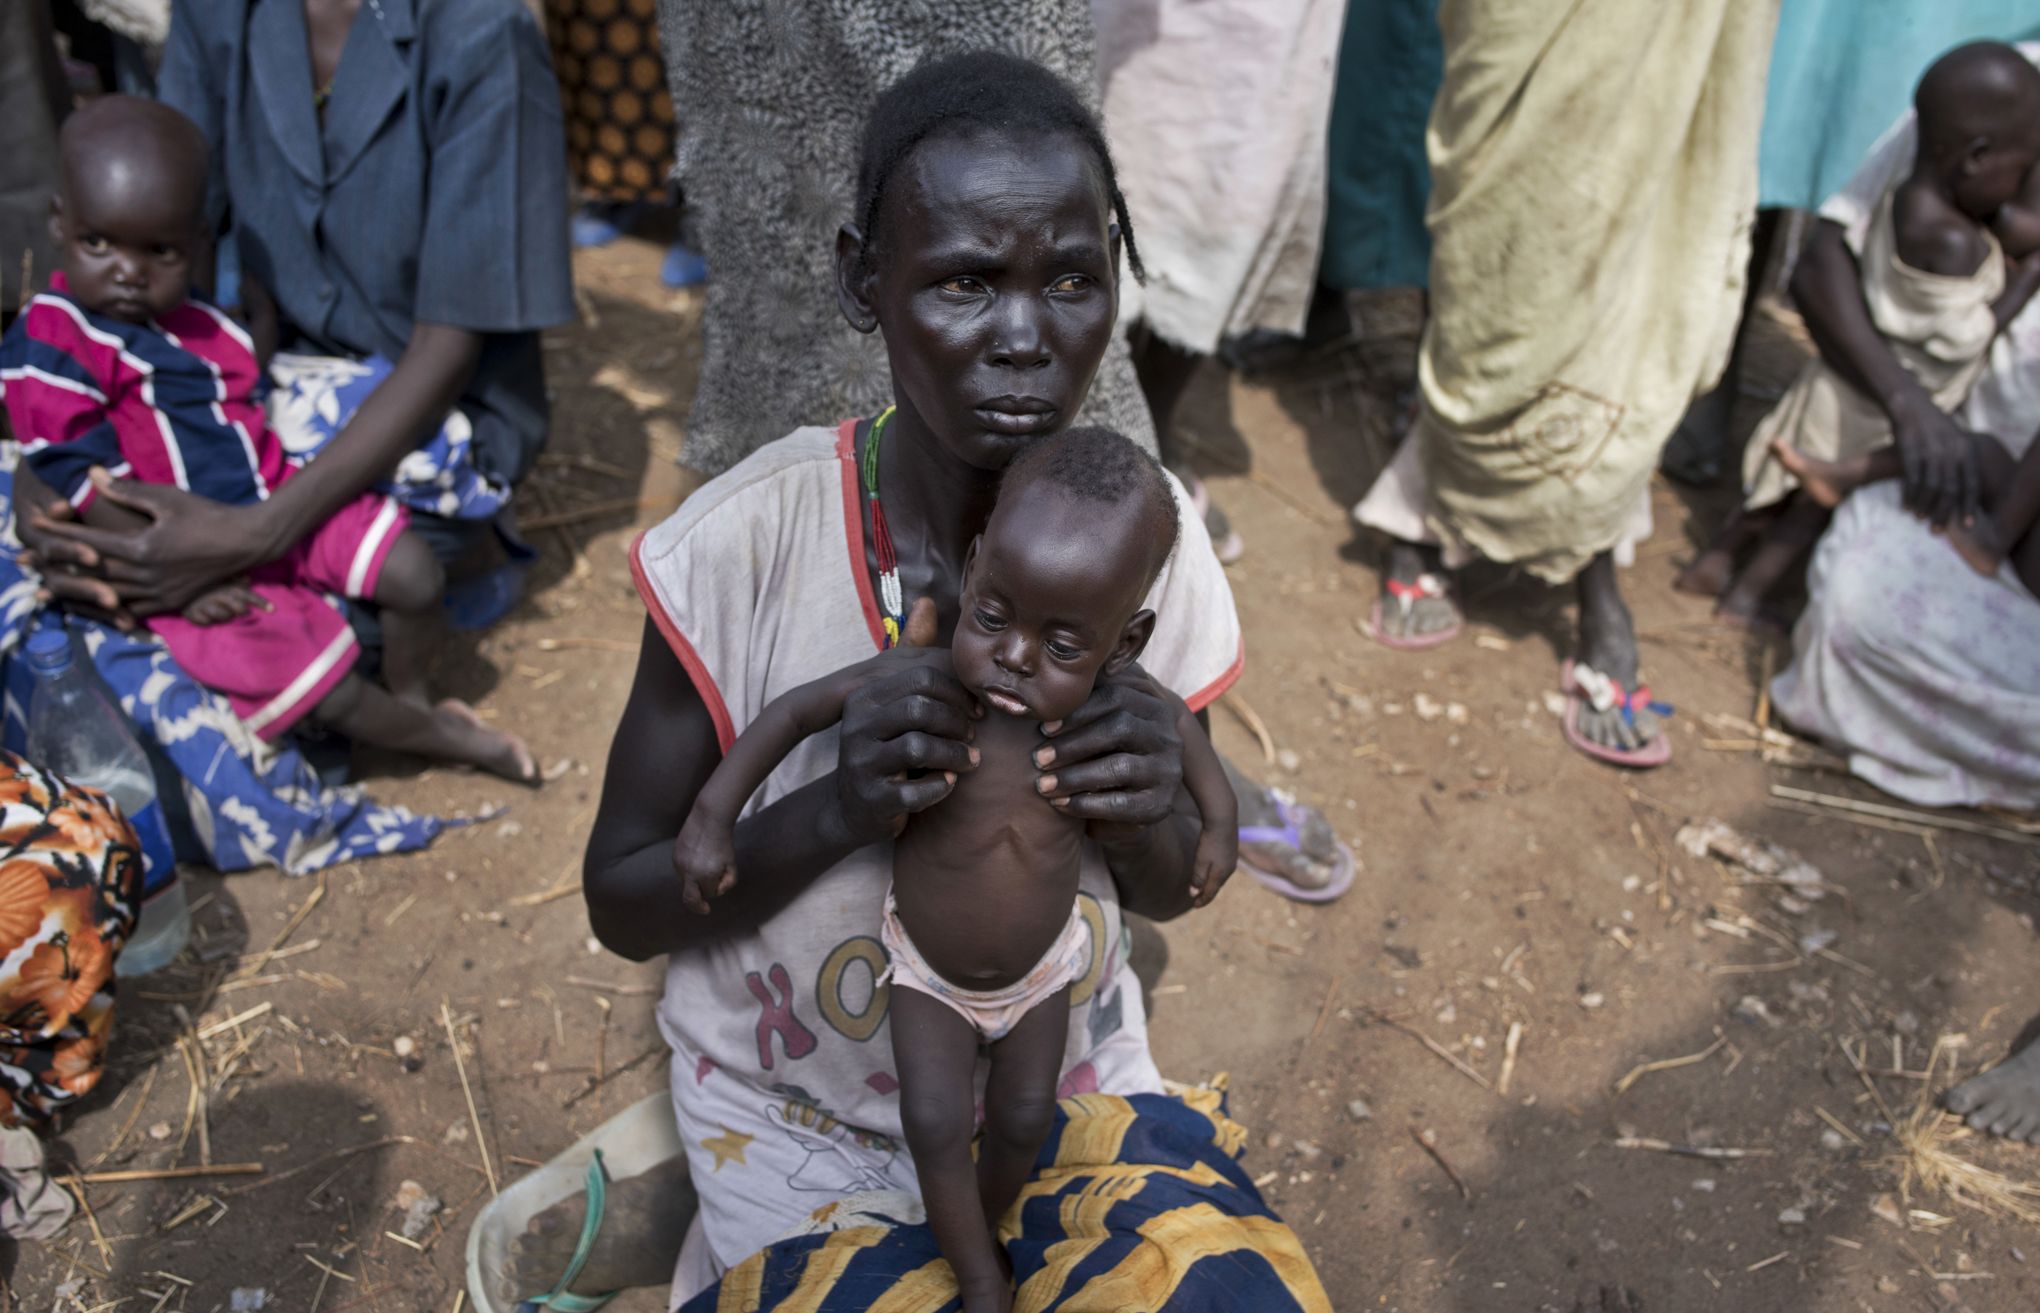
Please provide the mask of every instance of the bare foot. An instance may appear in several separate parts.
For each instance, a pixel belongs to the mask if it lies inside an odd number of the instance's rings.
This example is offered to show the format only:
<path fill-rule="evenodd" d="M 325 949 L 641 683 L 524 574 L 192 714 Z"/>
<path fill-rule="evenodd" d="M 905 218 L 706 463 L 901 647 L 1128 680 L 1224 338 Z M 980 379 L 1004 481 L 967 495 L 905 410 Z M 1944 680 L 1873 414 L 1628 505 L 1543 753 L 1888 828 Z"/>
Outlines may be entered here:
<path fill-rule="evenodd" d="M 1984 576 L 1994 576 L 1999 570 L 2007 556 L 1995 519 L 1989 513 L 1982 513 L 1967 525 L 1952 525 L 1944 532 L 1948 542 L 1973 569 Z"/>
<path fill-rule="evenodd" d="M 1626 693 L 1636 690 L 1640 663 L 1631 615 L 1619 592 L 1612 553 L 1601 553 L 1579 575 L 1578 661 L 1617 682 Z M 1624 752 L 1635 752 L 1658 737 L 1662 729 L 1657 716 L 1639 704 L 1626 716 L 1618 705 L 1601 712 L 1587 703 L 1581 707 L 1577 726 L 1581 735 L 1598 746 Z"/>
<path fill-rule="evenodd" d="M 1699 596 L 1718 597 L 1726 591 L 1733 577 L 1735 559 L 1733 553 L 1723 547 L 1710 547 L 1693 560 L 1674 580 L 1673 587 L 1678 591 Z"/>
<path fill-rule="evenodd" d="M 469 704 L 457 699 L 444 699 L 432 709 L 431 714 L 447 737 L 450 754 L 454 759 L 520 784 L 535 785 L 539 782 L 539 771 L 534 757 L 523 741 L 516 736 L 490 726 Z"/>
<path fill-rule="evenodd" d="M 600 1229 L 571 1293 L 597 1297 L 625 1289 L 668 1286 L 671 1282 L 681 1245 L 698 1205 L 684 1158 L 676 1158 L 636 1176 L 608 1182 Z M 551 1292 L 577 1249 L 585 1214 L 586 1194 L 577 1194 L 534 1216 L 525 1233 L 513 1242 L 509 1270 L 499 1275 L 498 1290 L 508 1303 L 532 1299 Z"/>
<path fill-rule="evenodd" d="M 1971 1128 L 2004 1138 L 2040 1144 L 2040 1042 L 2031 1043 L 1999 1065 L 1952 1088 L 1943 1095 L 1942 1102 L 1948 1110 L 1964 1117 Z"/>
<path fill-rule="evenodd" d="M 1867 462 L 1862 458 L 1831 462 L 1811 457 L 1780 437 L 1771 442 L 1771 451 L 1780 464 L 1797 479 L 1806 495 L 1821 506 L 1832 510 L 1868 479 Z"/>

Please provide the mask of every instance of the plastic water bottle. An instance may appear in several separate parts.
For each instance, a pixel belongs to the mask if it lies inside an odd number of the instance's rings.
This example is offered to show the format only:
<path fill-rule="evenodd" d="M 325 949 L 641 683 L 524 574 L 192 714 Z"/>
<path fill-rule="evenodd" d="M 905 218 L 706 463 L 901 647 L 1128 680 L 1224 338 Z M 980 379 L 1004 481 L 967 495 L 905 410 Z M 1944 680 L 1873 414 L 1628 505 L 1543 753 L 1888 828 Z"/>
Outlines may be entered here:
<path fill-rule="evenodd" d="M 73 783 L 101 790 L 110 797 L 135 830 L 145 866 L 139 922 L 115 964 L 118 977 L 140 976 L 170 963 L 187 944 L 190 921 L 185 892 L 177 876 L 174 852 L 146 757 L 121 713 L 87 672 L 75 666 L 69 634 L 61 626 L 40 626 L 26 644 L 26 658 L 36 681 L 29 714 L 26 754 L 29 761 Z"/>

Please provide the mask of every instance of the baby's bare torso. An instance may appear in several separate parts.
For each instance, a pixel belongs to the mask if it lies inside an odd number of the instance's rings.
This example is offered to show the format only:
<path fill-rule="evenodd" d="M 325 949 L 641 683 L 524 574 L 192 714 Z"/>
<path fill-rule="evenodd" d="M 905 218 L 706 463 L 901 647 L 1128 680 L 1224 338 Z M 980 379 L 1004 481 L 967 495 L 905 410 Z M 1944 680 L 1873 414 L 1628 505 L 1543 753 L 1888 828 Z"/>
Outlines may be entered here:
<path fill-rule="evenodd" d="M 961 775 L 949 798 L 912 818 L 894 847 L 894 890 L 900 919 L 916 948 L 943 977 L 969 990 L 999 989 L 1024 977 L 1050 948 L 1067 923 L 1078 888 L 1084 823 L 1053 808 L 1037 791 L 1039 773 L 1030 756 L 1042 740 L 1037 722 L 990 711 L 977 727 L 978 769 Z"/>

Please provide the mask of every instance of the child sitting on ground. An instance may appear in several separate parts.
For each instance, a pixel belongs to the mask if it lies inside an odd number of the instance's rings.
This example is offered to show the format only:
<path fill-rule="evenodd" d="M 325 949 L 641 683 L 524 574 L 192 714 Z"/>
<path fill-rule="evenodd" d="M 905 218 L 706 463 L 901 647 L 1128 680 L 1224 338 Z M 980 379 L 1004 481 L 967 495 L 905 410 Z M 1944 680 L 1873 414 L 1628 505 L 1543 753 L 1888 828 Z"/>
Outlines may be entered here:
<path fill-rule="evenodd" d="M 1860 263 L 1863 296 L 1872 320 L 1897 358 L 1945 410 L 1959 405 L 1984 367 L 1992 337 L 2024 307 L 2040 280 L 2040 261 L 2009 267 L 2001 238 L 2005 212 L 2040 153 L 2040 71 L 2008 44 L 1982 42 L 1959 47 L 1933 63 L 1916 89 L 1919 149 L 1911 170 L 1880 202 L 1864 240 Z M 1815 460 L 1846 460 L 1891 446 L 1892 428 L 1881 406 L 1817 356 L 1751 436 L 1744 460 L 1745 505 L 1679 580 L 1682 589 L 1721 597 L 1716 614 L 1734 622 L 1756 622 L 1764 597 L 1819 534 L 1827 516 L 1816 500 L 1797 497 L 1794 470 L 1775 453 L 1787 445 Z M 1741 573 L 1729 582 L 1740 550 L 1757 544 Z"/>
<path fill-rule="evenodd" d="M 674 846 L 687 906 L 698 912 L 735 884 L 733 831 L 744 804 L 797 743 L 839 722 L 848 697 L 907 661 L 948 666 L 981 705 L 973 736 L 979 767 L 958 777 L 945 801 L 912 817 L 897 838 L 881 936 L 890 960 L 892 1033 L 904 1128 L 934 1232 L 974 1312 L 969 1292 L 1007 1283 L 994 1228 L 1025 1182 L 1052 1121 L 1072 985 L 1089 962 L 1088 931 L 1075 905 L 1085 825 L 1042 797 L 1031 758 L 1040 731 L 1081 708 L 1101 677 L 1141 677 L 1135 664 L 1157 619 L 1142 603 L 1174 548 L 1179 528 L 1172 493 L 1157 463 L 1118 433 L 1088 427 L 1037 440 L 1008 466 L 994 511 L 966 561 L 959 622 L 949 651 L 911 644 L 933 634 L 932 606 L 922 603 L 908 622 L 909 643 L 780 696 L 738 737 L 699 795 Z M 1236 800 L 1205 733 L 1178 699 L 1184 783 L 1202 818 L 1192 878 L 1195 906 L 1209 903 L 1236 864 Z M 991 1046 L 983 1142 L 972 1167 L 973 1073 L 980 1038 Z"/>
<path fill-rule="evenodd" d="M 250 505 L 265 500 L 296 471 L 262 413 L 262 373 L 247 332 L 190 289 L 193 260 L 205 247 L 206 144 L 196 125 L 161 103 L 114 95 L 94 101 L 69 117 L 60 134 L 60 190 L 52 201 L 52 230 L 63 263 L 48 292 L 33 298 L 0 344 L 0 384 L 14 435 L 33 473 L 73 504 L 88 525 L 138 528 L 143 518 L 120 502 L 117 477 L 170 485 L 225 504 Z M 408 531 L 408 512 L 388 495 L 364 493 L 247 579 L 217 585 L 177 613 L 143 619 L 192 678 L 225 694 L 251 731 L 273 740 L 307 715 L 356 741 L 478 767 L 524 783 L 537 778 L 532 756 L 517 738 L 487 726 L 461 701 L 430 702 L 423 673 L 424 627 L 442 597 L 444 571 L 424 541 Z M 354 672 L 360 649 L 343 612 L 324 593 L 372 602 L 383 610 L 385 689 Z"/>

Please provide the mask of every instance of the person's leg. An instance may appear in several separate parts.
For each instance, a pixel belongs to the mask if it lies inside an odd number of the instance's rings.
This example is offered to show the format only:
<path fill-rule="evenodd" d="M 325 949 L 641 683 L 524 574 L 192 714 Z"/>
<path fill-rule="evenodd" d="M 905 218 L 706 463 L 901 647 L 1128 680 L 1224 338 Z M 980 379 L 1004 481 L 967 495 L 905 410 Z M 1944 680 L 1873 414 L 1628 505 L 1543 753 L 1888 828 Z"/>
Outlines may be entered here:
<path fill-rule="evenodd" d="M 1780 209 L 1758 210 L 1752 234 L 1751 254 L 1746 273 L 1746 289 L 1733 348 L 1719 384 L 1692 404 L 1666 445 L 1660 464 L 1665 473 L 1679 482 L 1698 487 L 1714 486 L 1731 463 L 1730 423 L 1740 393 L 1742 366 L 1752 313 L 1758 301 L 1784 211 Z"/>
<path fill-rule="evenodd" d="M 1763 605 L 1770 592 L 1822 535 L 1831 513 L 1814 499 L 1794 493 L 1783 505 L 1782 511 L 1770 521 L 1747 563 L 1720 597 L 1715 613 L 1718 619 L 1736 625 L 1778 624 L 1776 620 L 1763 614 Z"/>
<path fill-rule="evenodd" d="M 1133 368 L 1154 423 L 1160 460 L 1180 480 L 1200 506 L 1214 549 L 1222 563 L 1231 564 L 1243 556 L 1244 546 L 1225 513 L 1210 497 L 1202 481 L 1175 440 L 1172 416 L 1204 356 L 1171 344 L 1143 322 L 1130 335 Z"/>
<path fill-rule="evenodd" d="M 529 749 L 516 737 L 487 725 L 472 709 L 455 700 L 424 707 L 399 700 L 383 688 L 356 674 L 350 674 L 330 691 L 313 710 L 312 718 L 345 734 L 351 740 L 437 760 L 469 765 L 519 783 L 535 783 L 539 774 Z"/>
<path fill-rule="evenodd" d="M 895 984 L 891 992 L 890 1020 L 905 1137 L 913 1159 L 930 1225 L 943 1255 L 955 1272 L 966 1313 L 1007 1313 L 1011 1300 L 1010 1279 L 989 1231 L 970 1154 L 974 1128 L 975 1095 L 972 1081 L 977 1051 L 977 1031 L 949 1006 L 924 992 Z"/>
<path fill-rule="evenodd" d="M 1445 579 L 1440 546 L 1391 538 L 1384 561 L 1380 611 L 1382 631 L 1392 638 L 1419 638 L 1443 632 L 1463 622 L 1461 612 L 1449 592 L 1430 590 L 1424 581 Z"/>
<path fill-rule="evenodd" d="M 1901 459 L 1895 447 L 1887 447 L 1830 461 L 1812 457 L 1780 438 L 1772 443 L 1772 451 L 1781 466 L 1797 479 L 1806 498 L 1825 508 L 1834 509 L 1856 489 L 1868 483 L 1899 478 L 1903 471 Z"/>
<path fill-rule="evenodd" d="M 1621 596 L 1612 552 L 1601 552 L 1582 571 L 1576 581 L 1579 607 L 1577 661 L 1612 679 L 1628 691 L 1636 689 L 1640 662 L 1631 614 Z M 1657 737 L 1662 730 L 1656 718 L 1647 708 L 1638 707 L 1626 718 L 1618 706 L 1601 712 L 1586 704 L 1580 709 L 1578 727 L 1581 735 L 1598 746 L 1619 751 L 1636 751 Z"/>
<path fill-rule="evenodd" d="M 445 589 L 445 568 L 422 537 L 406 531 L 396 539 L 385 559 L 369 598 L 382 608 L 381 622 L 383 638 L 382 681 L 394 698 L 422 708 L 431 705 L 426 680 L 425 659 L 435 615 Z"/>
<path fill-rule="evenodd" d="M 991 1046 L 991 1065 L 985 1096 L 985 1134 L 978 1153 L 977 1178 L 980 1201 L 995 1244 L 999 1222 L 1033 1172 L 1036 1158 L 1054 1123 L 1057 1090 L 1070 1013 L 1068 985 L 1037 1003 L 1012 1030 Z"/>
<path fill-rule="evenodd" d="M 600 1228 L 584 1266 L 569 1292 L 596 1298 L 618 1290 L 669 1286 L 698 1203 L 684 1156 L 660 1164 L 639 1175 L 608 1182 Z M 548 1293 L 569 1264 L 578 1245 L 586 1211 L 586 1194 L 580 1192 L 533 1217 L 525 1233 L 513 1242 L 511 1266 L 499 1288 L 500 1297 L 511 1303 Z"/>
<path fill-rule="evenodd" d="M 1943 1106 L 1966 1119 L 1970 1127 L 1997 1136 L 2040 1144 L 2040 1041 L 2032 1042 L 1997 1066 L 1952 1088 L 1943 1095 Z"/>
<path fill-rule="evenodd" d="M 1734 577 L 1736 561 L 1769 527 L 1779 512 L 1769 506 L 1753 510 L 1739 507 L 1702 552 L 1674 579 L 1675 590 L 1701 596 L 1719 597 L 1728 589 Z"/>

